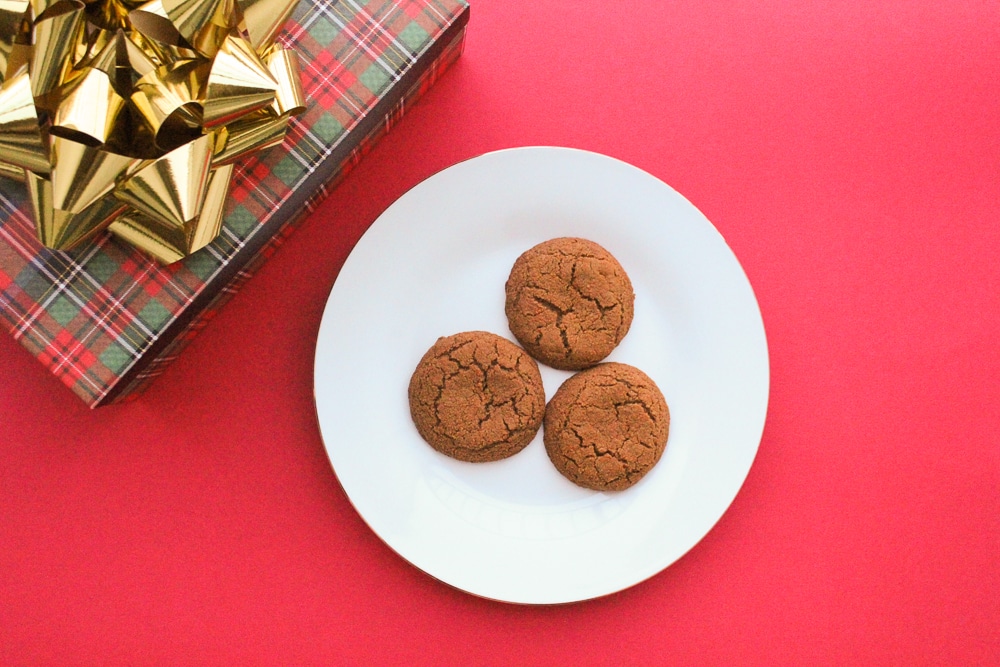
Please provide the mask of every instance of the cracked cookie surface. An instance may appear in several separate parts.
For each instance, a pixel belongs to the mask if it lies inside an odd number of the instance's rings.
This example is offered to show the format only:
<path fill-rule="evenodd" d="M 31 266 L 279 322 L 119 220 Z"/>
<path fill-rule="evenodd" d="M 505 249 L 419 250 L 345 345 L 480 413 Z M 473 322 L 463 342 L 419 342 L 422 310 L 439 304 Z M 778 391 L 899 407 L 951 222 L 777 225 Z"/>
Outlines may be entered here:
<path fill-rule="evenodd" d="M 577 370 L 589 367 L 604 359 L 621 341 L 629 330 L 633 318 L 634 294 L 630 279 L 617 260 L 603 247 L 587 239 L 564 237 L 543 242 L 526 251 L 516 260 L 506 283 L 506 313 L 511 332 L 533 357 L 552 367 L 565 370 Z"/>
<path fill-rule="evenodd" d="M 411 416 L 422 438 L 437 451 L 462 461 L 481 462 L 500 460 L 520 452 L 534 437 L 541 425 L 545 408 L 544 388 L 537 364 L 526 352 L 510 341 L 489 332 L 473 331 L 440 338 L 425 354 L 418 364 L 410 380 L 408 391 Z"/>
<path fill-rule="evenodd" d="M 573 375 L 560 386 L 547 406 L 544 422 L 544 443 L 549 457 L 560 473 L 579 486 L 601 491 L 621 491 L 637 483 L 661 458 L 668 438 L 670 417 L 667 404 L 657 385 L 641 370 L 625 364 L 610 362 L 601 364 Z"/>

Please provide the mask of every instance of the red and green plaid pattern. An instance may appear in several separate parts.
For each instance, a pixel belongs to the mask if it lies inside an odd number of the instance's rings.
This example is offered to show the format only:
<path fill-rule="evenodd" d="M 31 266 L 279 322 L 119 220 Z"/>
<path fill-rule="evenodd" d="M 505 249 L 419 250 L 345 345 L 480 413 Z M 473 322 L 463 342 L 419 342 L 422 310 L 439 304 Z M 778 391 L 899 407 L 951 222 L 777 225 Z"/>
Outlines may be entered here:
<path fill-rule="evenodd" d="M 279 39 L 299 55 L 309 110 L 293 119 L 284 145 L 236 167 L 222 233 L 212 244 L 181 262 L 165 267 L 107 235 L 71 252 L 48 251 L 35 238 L 25 186 L 0 177 L 0 318 L 19 341 L 89 405 L 96 406 L 128 397 L 161 371 L 265 259 L 282 243 L 294 226 L 370 148 L 460 53 L 469 12 L 465 0 L 317 0 L 315 4 L 302 0 Z"/>

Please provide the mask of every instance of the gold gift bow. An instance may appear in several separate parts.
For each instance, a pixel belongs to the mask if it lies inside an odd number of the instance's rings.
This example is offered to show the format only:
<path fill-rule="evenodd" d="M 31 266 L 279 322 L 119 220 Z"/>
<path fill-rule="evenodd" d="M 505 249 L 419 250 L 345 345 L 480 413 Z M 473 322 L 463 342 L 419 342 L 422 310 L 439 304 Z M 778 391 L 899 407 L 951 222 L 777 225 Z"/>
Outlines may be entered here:
<path fill-rule="evenodd" d="M 27 183 L 39 240 L 48 247 L 65 251 L 106 229 L 164 263 L 172 263 L 203 247 L 218 235 L 235 161 L 282 142 L 291 116 L 305 110 L 296 56 L 273 41 L 292 11 L 297 0 L 153 0 L 140 3 L 127 0 L 0 0 L 0 174 Z"/>

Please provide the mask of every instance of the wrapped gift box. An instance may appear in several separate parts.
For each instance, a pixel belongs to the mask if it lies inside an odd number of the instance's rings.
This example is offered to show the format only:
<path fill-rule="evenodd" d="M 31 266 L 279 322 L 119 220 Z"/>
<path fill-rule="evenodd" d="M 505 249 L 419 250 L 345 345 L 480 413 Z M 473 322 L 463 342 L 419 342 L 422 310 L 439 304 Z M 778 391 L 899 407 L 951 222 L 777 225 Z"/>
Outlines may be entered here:
<path fill-rule="evenodd" d="M 464 0 L 372 0 L 368 3 L 336 0 L 302 0 L 278 40 L 298 53 L 308 110 L 293 120 L 284 144 L 236 166 L 221 235 L 207 247 L 177 263 L 162 266 L 139 251 L 105 234 L 70 252 L 45 249 L 36 239 L 26 187 L 15 181 L 0 177 L 0 318 L 15 338 L 92 408 L 132 397 L 163 370 L 187 343 L 321 199 L 461 53 L 470 9 Z"/>

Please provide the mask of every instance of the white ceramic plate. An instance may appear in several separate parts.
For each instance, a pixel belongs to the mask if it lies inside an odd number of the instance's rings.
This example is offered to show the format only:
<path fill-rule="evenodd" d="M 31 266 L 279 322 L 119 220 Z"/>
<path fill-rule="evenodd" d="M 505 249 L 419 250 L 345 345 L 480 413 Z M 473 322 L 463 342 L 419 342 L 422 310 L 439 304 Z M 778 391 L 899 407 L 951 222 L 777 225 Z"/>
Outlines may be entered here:
<path fill-rule="evenodd" d="M 329 297 L 319 333 L 315 369 L 315 395 L 320 426 L 332 467 L 355 508 L 376 534 L 405 559 L 432 576 L 467 592 L 493 599 L 521 603 L 566 603 L 614 593 L 652 576 L 682 556 L 708 532 L 734 499 L 753 462 L 763 430 L 769 389 L 769 370 L 765 333 L 754 293 L 739 263 L 716 229 L 694 206 L 667 185 L 629 164 L 598 154 L 564 148 L 534 147 L 499 151 L 468 160 L 436 174 L 406 193 L 380 216 L 349 256 Z M 419 436 L 409 417 L 406 386 L 419 359 L 438 337 L 468 330 L 488 330 L 511 339 L 504 312 L 504 282 L 519 253 L 544 240 L 561 236 L 586 237 L 606 247 L 629 273 L 637 295 L 632 330 L 609 358 L 643 369 L 662 389 L 673 415 L 668 443 L 661 461 L 638 485 L 617 494 L 580 489 L 559 475 L 546 457 L 541 432 L 524 451 L 504 461 L 482 464 L 457 462 L 432 450 Z M 571 374 L 541 366 L 547 398 Z"/>

